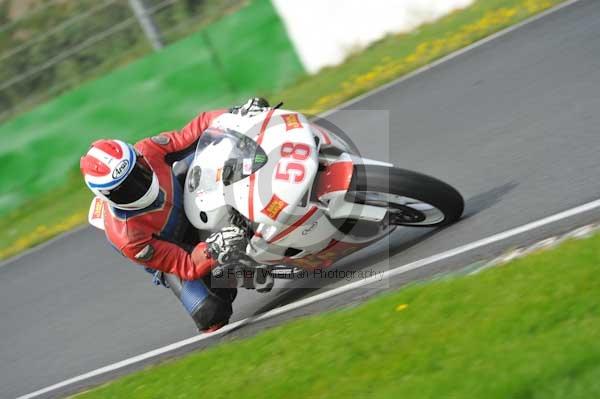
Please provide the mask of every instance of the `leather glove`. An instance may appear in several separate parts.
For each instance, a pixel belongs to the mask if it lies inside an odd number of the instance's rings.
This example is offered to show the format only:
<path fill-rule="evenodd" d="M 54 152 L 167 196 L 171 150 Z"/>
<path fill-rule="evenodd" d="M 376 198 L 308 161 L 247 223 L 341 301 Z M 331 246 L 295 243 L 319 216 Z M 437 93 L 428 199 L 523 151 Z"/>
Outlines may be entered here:
<path fill-rule="evenodd" d="M 248 241 L 244 231 L 237 227 L 226 227 L 206 239 L 208 253 L 210 257 L 217 260 L 221 265 L 229 263 L 240 258 L 241 255 L 244 254 Z"/>
<path fill-rule="evenodd" d="M 234 114 L 238 114 L 242 116 L 247 116 L 252 117 L 267 110 L 269 108 L 269 104 L 267 100 L 263 98 L 257 97 L 253 97 L 248 100 L 245 104 L 231 108 L 230 113 Z"/>

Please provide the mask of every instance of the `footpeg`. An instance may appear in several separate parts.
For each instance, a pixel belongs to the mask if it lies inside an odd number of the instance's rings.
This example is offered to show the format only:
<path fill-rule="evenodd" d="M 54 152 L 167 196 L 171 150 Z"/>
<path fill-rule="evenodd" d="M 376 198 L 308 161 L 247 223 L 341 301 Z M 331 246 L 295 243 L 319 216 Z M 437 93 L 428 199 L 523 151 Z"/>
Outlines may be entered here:
<path fill-rule="evenodd" d="M 253 280 L 256 291 L 262 293 L 270 292 L 274 285 L 274 279 L 270 272 L 266 266 L 260 266 L 255 268 L 254 272 L 254 276 Z"/>
<path fill-rule="evenodd" d="M 271 291 L 274 285 L 274 279 L 269 270 L 266 266 L 257 266 L 250 268 L 243 268 L 237 273 L 238 281 L 238 287 L 249 289 L 254 289 L 258 292 L 262 293 Z"/>

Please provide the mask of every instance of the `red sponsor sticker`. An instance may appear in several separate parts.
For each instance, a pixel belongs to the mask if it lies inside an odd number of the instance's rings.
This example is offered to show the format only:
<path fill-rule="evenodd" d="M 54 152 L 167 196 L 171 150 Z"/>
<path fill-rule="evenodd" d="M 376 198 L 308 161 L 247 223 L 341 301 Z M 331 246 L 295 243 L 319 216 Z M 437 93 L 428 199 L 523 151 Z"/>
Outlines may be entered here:
<path fill-rule="evenodd" d="M 94 209 L 92 215 L 92 219 L 99 219 L 102 217 L 103 209 L 103 205 L 104 205 L 102 200 L 98 198 L 95 198 L 94 203 Z"/>
<path fill-rule="evenodd" d="M 273 194 L 272 198 L 267 205 L 261 212 L 268 216 L 270 219 L 276 220 L 278 216 L 281 212 L 288 204 L 277 196 L 278 195 Z"/>
<path fill-rule="evenodd" d="M 303 126 L 299 119 L 298 114 L 287 114 L 281 116 L 286 126 L 286 131 L 287 131 L 298 128 L 302 128 Z"/>

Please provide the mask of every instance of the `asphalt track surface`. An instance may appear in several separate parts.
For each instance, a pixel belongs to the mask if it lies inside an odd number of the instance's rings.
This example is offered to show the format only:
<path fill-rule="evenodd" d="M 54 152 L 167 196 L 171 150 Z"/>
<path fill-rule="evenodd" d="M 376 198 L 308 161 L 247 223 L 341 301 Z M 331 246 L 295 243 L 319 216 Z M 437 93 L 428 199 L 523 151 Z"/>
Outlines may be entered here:
<path fill-rule="evenodd" d="M 347 106 L 346 110 L 370 110 L 378 112 L 337 112 L 326 117 L 346 130 L 366 157 L 392 160 L 396 165 L 434 175 L 457 187 L 467 200 L 466 216 L 458 223 L 440 231 L 405 229 L 394 234 L 389 241 L 355 256 L 340 267 L 348 269 L 384 270 L 430 256 L 600 198 L 600 41 L 600 1 L 582 0 L 485 43 L 421 73 L 380 90 Z M 151 286 L 149 275 L 131 265 L 106 245 L 102 233 L 87 227 L 0 267 L 0 399 L 19 396 L 89 371 L 195 335 L 193 324 L 169 290 Z M 283 320 L 357 302 L 377 292 L 490 257 L 520 243 L 530 242 L 600 219 L 598 208 L 392 278 L 374 287 L 352 291 L 253 325 L 241 328 L 227 337 L 246 336 Z M 235 305 L 234 321 L 346 283 L 342 281 L 320 282 L 322 288 L 306 288 L 316 282 L 299 281 L 265 295 L 241 291 Z M 54 392 L 49 396 L 65 394 L 88 383 Z M 216 339 L 171 354 L 212 344 Z"/>

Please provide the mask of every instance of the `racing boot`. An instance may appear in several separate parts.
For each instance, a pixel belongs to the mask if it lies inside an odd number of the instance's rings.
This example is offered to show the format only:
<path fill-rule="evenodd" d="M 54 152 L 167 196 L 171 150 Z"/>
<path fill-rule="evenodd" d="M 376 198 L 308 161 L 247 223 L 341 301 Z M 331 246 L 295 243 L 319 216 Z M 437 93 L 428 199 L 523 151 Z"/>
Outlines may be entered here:
<path fill-rule="evenodd" d="M 176 276 L 167 273 L 166 280 L 169 287 L 180 300 L 194 321 L 197 327 L 200 332 L 211 332 L 216 330 L 227 324 L 233 311 L 232 304 L 238 291 L 234 288 L 218 288 L 213 290 L 209 289 L 206 283 L 201 279 L 190 281 L 181 280 Z"/>

